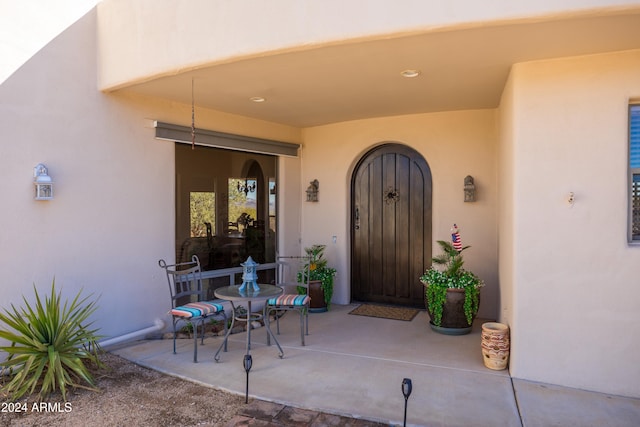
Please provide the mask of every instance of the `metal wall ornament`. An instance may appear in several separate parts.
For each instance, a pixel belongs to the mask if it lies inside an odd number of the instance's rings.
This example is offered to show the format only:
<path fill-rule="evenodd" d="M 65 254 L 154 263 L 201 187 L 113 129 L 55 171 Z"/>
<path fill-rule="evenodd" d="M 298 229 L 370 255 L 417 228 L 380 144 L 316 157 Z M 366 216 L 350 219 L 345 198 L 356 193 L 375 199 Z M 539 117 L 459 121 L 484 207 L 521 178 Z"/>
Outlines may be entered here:
<path fill-rule="evenodd" d="M 475 202 L 476 200 L 476 196 L 475 192 L 476 190 L 474 182 L 474 178 L 469 175 L 465 177 L 464 182 L 464 202 Z"/>
<path fill-rule="evenodd" d="M 386 204 L 397 203 L 399 200 L 399 194 L 397 190 L 392 187 L 388 187 L 388 188 L 384 193 L 384 200 Z"/>

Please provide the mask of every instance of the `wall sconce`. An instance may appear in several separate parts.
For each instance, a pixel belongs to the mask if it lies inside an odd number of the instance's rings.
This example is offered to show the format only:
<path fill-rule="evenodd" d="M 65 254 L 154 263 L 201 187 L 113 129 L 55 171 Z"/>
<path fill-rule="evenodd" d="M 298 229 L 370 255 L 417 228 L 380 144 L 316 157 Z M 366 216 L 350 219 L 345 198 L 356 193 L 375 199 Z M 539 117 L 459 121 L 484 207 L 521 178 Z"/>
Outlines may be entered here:
<path fill-rule="evenodd" d="M 48 170 L 44 164 L 38 164 L 34 169 L 35 200 L 49 200 L 53 199 L 53 183 L 52 179 L 48 175 Z"/>
<path fill-rule="evenodd" d="M 306 191 L 307 199 L 305 199 L 309 202 L 317 202 L 318 200 L 319 181 L 316 179 L 312 181 L 311 181 L 309 186 Z"/>
<path fill-rule="evenodd" d="M 465 177 L 464 182 L 464 202 L 475 202 L 475 191 L 474 178 L 469 175 Z"/>

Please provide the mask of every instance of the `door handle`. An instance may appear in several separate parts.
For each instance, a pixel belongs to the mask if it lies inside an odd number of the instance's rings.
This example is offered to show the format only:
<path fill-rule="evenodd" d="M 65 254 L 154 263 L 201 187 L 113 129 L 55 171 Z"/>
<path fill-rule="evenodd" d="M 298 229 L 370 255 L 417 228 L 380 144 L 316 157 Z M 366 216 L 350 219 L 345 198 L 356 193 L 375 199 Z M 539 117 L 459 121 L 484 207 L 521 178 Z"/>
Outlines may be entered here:
<path fill-rule="evenodd" d="M 357 206 L 355 209 L 355 229 L 358 230 L 360 226 L 360 222 L 359 209 Z"/>

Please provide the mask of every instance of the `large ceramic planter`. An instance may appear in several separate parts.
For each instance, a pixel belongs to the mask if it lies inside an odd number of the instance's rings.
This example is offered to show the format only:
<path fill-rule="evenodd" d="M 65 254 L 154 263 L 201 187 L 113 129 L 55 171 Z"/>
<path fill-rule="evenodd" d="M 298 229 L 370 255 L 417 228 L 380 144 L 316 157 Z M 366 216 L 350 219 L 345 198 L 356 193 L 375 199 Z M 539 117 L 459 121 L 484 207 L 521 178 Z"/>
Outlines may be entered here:
<path fill-rule="evenodd" d="M 324 292 L 321 285 L 323 283 L 319 280 L 313 280 L 309 282 L 309 295 L 311 299 L 310 304 L 310 312 L 314 313 L 321 312 L 326 312 L 328 309 L 325 299 Z"/>
<path fill-rule="evenodd" d="M 464 311 L 465 289 L 448 289 L 445 302 L 440 327 L 433 323 L 433 316 L 429 309 L 428 301 L 426 301 L 426 305 L 430 318 L 430 327 L 436 332 L 448 335 L 461 335 L 470 334 L 473 325 L 468 323 Z M 477 313 L 474 313 L 472 322 Z"/>

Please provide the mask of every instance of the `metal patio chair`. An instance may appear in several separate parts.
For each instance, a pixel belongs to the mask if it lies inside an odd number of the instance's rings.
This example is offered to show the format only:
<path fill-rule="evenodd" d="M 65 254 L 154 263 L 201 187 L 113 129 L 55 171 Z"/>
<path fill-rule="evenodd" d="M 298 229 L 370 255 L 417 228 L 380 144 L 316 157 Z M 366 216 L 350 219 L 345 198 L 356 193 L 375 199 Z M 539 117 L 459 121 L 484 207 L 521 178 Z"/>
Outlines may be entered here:
<path fill-rule="evenodd" d="M 278 312 L 294 310 L 298 311 L 300 315 L 300 325 L 301 345 L 305 345 L 305 335 L 309 335 L 309 322 L 308 317 L 310 305 L 309 288 L 309 278 L 310 258 L 306 256 L 279 256 L 276 260 L 276 285 L 284 289 L 284 293 L 278 297 L 267 300 L 264 309 L 264 319 L 269 324 L 271 313 L 275 313 L 276 326 L 278 335 L 280 334 L 279 321 L 282 313 Z M 303 294 L 295 293 L 287 293 L 288 288 L 294 288 L 294 290 L 301 287 L 306 289 Z M 298 273 L 300 272 L 303 282 L 297 282 Z M 267 334 L 267 344 L 270 345 L 270 339 Z"/>
<path fill-rule="evenodd" d="M 205 320 L 211 317 L 223 317 L 225 336 L 227 329 L 227 317 L 222 304 L 215 301 L 203 301 L 204 292 L 202 280 L 200 263 L 197 256 L 193 254 L 191 262 L 187 262 L 169 265 L 161 258 L 158 262 L 160 267 L 165 270 L 169 286 L 171 299 L 171 308 L 169 313 L 172 317 L 173 331 L 173 351 L 176 355 L 176 346 L 177 324 L 182 321 L 191 324 L 193 328 L 194 346 L 194 363 L 197 363 L 197 354 L 198 326 L 201 325 L 201 344 L 204 344 L 204 328 Z M 227 351 L 225 342 L 225 351 Z"/>

